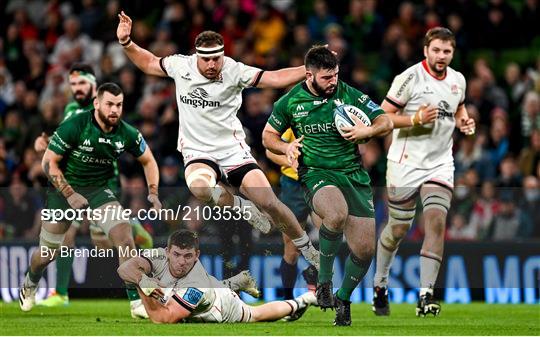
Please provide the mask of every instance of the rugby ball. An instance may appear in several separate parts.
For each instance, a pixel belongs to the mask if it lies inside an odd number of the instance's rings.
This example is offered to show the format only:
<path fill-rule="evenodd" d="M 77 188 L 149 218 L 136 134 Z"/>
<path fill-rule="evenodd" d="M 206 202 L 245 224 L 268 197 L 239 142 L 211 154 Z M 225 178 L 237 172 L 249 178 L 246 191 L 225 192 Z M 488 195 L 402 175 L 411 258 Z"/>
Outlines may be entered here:
<path fill-rule="evenodd" d="M 345 127 L 354 126 L 355 124 L 352 114 L 359 118 L 362 123 L 367 126 L 371 126 L 371 122 L 369 118 L 362 110 L 355 106 L 346 104 L 344 104 L 335 108 L 333 113 L 334 115 L 334 122 L 336 127 L 338 131 L 342 136 L 346 133 L 340 128 Z M 360 143 L 364 143 L 369 140 L 367 139 L 360 141 Z"/>

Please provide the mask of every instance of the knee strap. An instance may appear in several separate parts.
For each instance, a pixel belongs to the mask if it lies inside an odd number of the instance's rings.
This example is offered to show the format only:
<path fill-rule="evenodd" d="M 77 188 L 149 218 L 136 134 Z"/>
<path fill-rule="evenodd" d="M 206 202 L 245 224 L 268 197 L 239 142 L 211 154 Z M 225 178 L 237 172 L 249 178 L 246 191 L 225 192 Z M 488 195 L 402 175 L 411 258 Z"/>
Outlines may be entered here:
<path fill-rule="evenodd" d="M 47 247 L 51 249 L 58 249 L 64 241 L 65 233 L 63 234 L 55 234 L 48 231 L 43 227 L 41 229 L 40 236 L 40 240 L 39 242 L 40 246 L 43 246 Z"/>
<path fill-rule="evenodd" d="M 393 232 L 393 228 L 398 225 L 406 225 L 408 231 L 410 229 L 414 220 L 416 209 L 415 205 L 407 207 L 402 205 L 397 205 L 389 202 L 388 206 L 389 212 L 389 216 L 387 224 L 381 233 L 380 237 L 380 241 L 383 246 L 388 250 L 393 251 L 398 248 L 399 243 L 401 242 L 402 238 L 398 238 L 394 236 Z"/>
<path fill-rule="evenodd" d="M 424 210 L 433 209 L 437 209 L 447 214 L 450 208 L 452 196 L 448 193 L 446 193 L 442 190 L 435 190 L 428 193 L 422 197 L 422 202 Z"/>
<path fill-rule="evenodd" d="M 186 182 L 189 188 L 191 185 L 195 180 L 202 180 L 207 182 L 210 188 L 212 188 L 217 185 L 216 184 L 215 172 L 207 168 L 198 168 L 186 177 Z"/>

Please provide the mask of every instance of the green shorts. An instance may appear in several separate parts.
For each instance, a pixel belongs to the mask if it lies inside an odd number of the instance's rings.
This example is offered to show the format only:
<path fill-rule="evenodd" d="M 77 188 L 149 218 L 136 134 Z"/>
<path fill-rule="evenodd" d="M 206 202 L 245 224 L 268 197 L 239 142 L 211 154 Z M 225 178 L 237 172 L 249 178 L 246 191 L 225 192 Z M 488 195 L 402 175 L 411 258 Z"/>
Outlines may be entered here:
<path fill-rule="evenodd" d="M 81 194 L 88 200 L 89 206 L 92 210 L 110 202 L 118 201 L 117 195 L 115 193 L 111 188 L 105 186 L 100 188 L 92 187 L 87 188 L 79 187 L 74 188 L 76 192 Z M 49 188 L 47 192 L 46 209 L 56 209 L 65 210 L 71 208 L 66 199 L 62 194 L 55 189 Z"/>
<path fill-rule="evenodd" d="M 308 169 L 306 173 L 302 174 L 301 180 L 304 190 L 306 201 L 313 210 L 312 200 L 318 190 L 325 186 L 335 186 L 339 188 L 343 195 L 347 203 L 349 215 L 360 217 L 374 218 L 373 196 L 368 173 L 364 170 L 360 169 L 350 172 L 345 172 L 317 169 Z"/>

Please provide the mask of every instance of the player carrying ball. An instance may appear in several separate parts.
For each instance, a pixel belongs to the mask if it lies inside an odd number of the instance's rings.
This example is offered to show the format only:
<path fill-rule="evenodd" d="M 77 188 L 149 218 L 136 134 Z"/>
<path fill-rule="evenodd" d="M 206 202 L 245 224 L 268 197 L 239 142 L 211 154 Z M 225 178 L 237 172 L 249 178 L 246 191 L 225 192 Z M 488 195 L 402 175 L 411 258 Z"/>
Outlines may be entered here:
<path fill-rule="evenodd" d="M 263 143 L 267 149 L 277 154 L 286 154 L 290 162 L 298 159 L 298 173 L 305 192 L 306 200 L 315 213 L 323 220 L 319 231 L 320 253 L 320 269 L 317 290 L 318 304 L 323 308 L 336 308 L 335 325 L 350 325 L 350 296 L 369 268 L 375 249 L 375 226 L 373 202 L 369 176 L 362 166 L 357 143 L 368 138 L 385 135 L 392 129 L 392 122 L 379 106 L 363 93 L 338 80 L 339 65 L 337 57 L 324 46 L 315 46 L 309 50 L 305 57 L 306 81 L 297 85 L 288 93 L 277 101 L 263 133 Z M 373 124 L 368 127 L 355 117 L 356 126 L 341 129 L 348 132 L 341 136 L 334 124 L 334 110 L 343 104 L 353 106 L 364 112 Z M 351 252 L 345 263 L 345 273 L 343 282 L 336 295 L 332 294 L 333 263 L 342 241 L 344 234 Z M 290 126 L 297 140 L 290 143 L 284 142 L 280 137 Z"/>

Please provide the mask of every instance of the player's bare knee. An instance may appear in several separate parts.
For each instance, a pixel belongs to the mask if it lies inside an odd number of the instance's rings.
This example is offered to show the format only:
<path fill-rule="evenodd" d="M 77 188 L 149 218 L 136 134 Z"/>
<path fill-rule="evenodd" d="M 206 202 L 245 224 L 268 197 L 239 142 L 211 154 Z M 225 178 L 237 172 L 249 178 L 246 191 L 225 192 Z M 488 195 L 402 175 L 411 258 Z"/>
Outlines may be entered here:
<path fill-rule="evenodd" d="M 371 260 L 375 254 L 375 247 L 374 245 L 371 247 L 364 247 L 361 252 L 355 254 L 359 259 L 364 261 Z"/>
<path fill-rule="evenodd" d="M 346 223 L 348 217 L 347 210 L 343 210 L 337 209 L 335 211 L 331 212 L 323 217 L 323 222 L 324 226 L 330 229 L 338 230 L 342 230 Z"/>
<path fill-rule="evenodd" d="M 360 260 L 364 261 L 371 260 L 375 254 L 375 243 L 373 242 L 368 244 L 364 243 L 359 243 L 355 244 L 353 243 L 349 243 L 349 247 L 351 252 Z"/>

